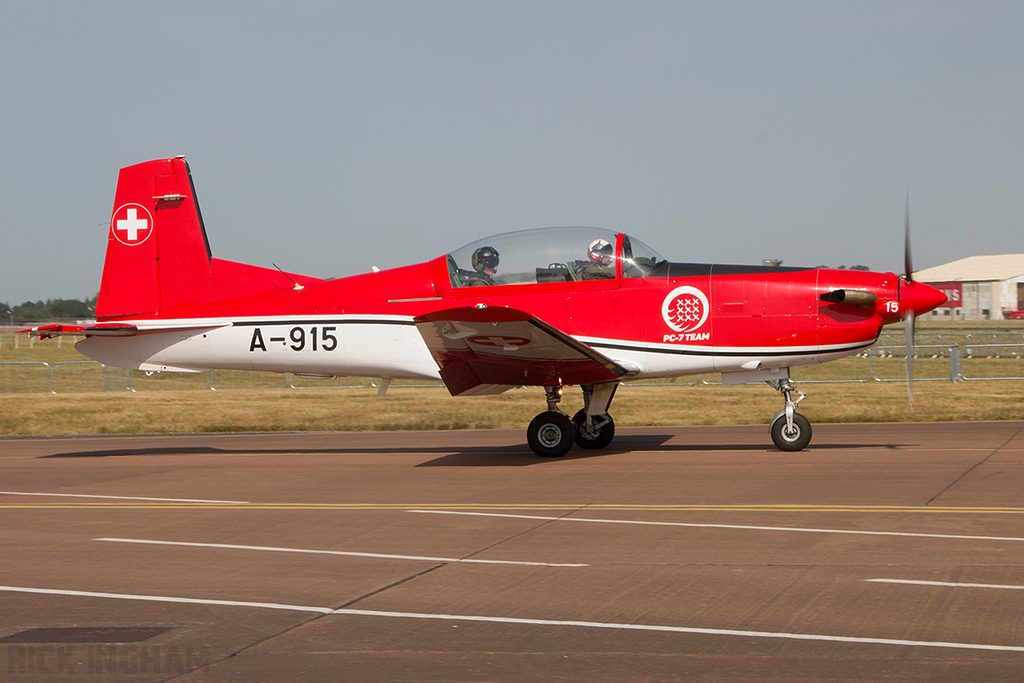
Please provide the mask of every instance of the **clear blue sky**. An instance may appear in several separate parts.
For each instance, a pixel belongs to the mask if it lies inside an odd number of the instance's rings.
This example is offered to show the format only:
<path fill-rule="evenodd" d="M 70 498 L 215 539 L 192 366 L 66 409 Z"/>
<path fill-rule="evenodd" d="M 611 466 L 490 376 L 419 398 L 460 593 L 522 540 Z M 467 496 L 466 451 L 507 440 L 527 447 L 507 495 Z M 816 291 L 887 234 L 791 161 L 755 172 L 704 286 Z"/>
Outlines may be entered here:
<path fill-rule="evenodd" d="M 1024 252 L 1024 2 L 635 2 L 392 2 L 365 2 L 5 2 L 0 5 L 0 302 L 87 297 L 97 293 L 118 168 L 150 159 L 185 154 L 190 162 L 215 256 L 327 278 L 425 260 L 489 234 L 542 226 L 591 225 L 629 232 L 676 261 L 754 263 L 773 256 L 790 265 L 864 265 L 901 272 L 904 201 L 909 190 L 916 268 L 924 268 L 973 254 Z"/>

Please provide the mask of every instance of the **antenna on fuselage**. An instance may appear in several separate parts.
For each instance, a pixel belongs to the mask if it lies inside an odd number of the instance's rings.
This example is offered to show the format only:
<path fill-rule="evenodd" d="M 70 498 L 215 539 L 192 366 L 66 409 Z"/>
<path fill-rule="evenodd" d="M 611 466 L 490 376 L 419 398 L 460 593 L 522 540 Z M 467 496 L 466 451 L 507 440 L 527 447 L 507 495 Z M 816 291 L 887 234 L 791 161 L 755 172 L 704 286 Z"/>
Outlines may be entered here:
<path fill-rule="evenodd" d="M 293 290 L 299 291 L 304 289 L 304 287 L 298 283 L 287 273 L 280 268 L 276 263 L 272 263 L 273 266 L 287 278 L 292 281 L 294 285 Z"/>

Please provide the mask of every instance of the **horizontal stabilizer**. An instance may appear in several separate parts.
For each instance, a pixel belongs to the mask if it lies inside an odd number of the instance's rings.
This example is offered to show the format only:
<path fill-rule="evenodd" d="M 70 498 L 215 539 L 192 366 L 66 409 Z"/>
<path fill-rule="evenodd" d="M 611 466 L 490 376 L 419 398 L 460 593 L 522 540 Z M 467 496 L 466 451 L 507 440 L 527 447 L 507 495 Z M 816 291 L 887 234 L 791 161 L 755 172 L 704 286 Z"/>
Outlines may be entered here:
<path fill-rule="evenodd" d="M 86 336 L 131 336 L 137 334 L 138 330 L 135 325 L 116 324 L 80 325 L 53 324 L 18 330 L 17 333 L 26 333 L 32 336 L 37 336 L 41 339 L 47 339 L 63 335 Z"/>
<path fill-rule="evenodd" d="M 494 385 L 505 386 L 575 385 L 614 381 L 628 374 L 628 370 L 605 356 L 554 327 L 525 312 L 509 308 L 488 307 L 448 309 L 416 317 L 415 323 L 440 370 L 440 375 L 452 395 L 495 393 Z"/>
<path fill-rule="evenodd" d="M 99 323 L 91 325 L 75 325 L 53 324 L 18 330 L 17 333 L 24 333 L 44 339 L 63 335 L 92 337 L 96 336 L 109 337 L 122 337 L 183 330 L 212 329 L 228 326 L 230 323 L 214 324 L 208 323 L 189 325 L 179 323 L 163 323 L 159 321 L 152 321 L 147 323 L 133 324 L 111 323 Z"/>

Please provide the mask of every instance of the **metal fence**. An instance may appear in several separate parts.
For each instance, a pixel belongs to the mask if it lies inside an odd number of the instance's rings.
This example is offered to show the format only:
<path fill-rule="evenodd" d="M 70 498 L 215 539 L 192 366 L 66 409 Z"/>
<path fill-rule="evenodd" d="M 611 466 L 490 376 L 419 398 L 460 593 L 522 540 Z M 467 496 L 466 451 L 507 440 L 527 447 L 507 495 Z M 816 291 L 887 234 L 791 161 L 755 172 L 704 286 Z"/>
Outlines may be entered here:
<path fill-rule="evenodd" d="M 236 390 L 312 389 L 319 388 L 367 388 L 375 385 L 367 378 L 345 378 L 313 379 L 291 374 L 219 370 L 197 373 L 172 372 L 150 373 L 105 365 L 95 361 L 63 361 L 59 362 L 0 362 L 0 394 L 53 393 L 67 394 L 111 391 L 210 390 L 229 391 Z"/>
<path fill-rule="evenodd" d="M 117 391 L 200 390 L 269 390 L 335 388 L 371 388 L 379 385 L 370 378 L 343 378 L 315 379 L 292 374 L 219 370 L 197 373 L 168 372 L 150 373 L 109 366 L 94 361 L 20 362 L 0 362 L 0 394 L 54 393 L 64 394 Z M 990 343 L 965 346 L 936 344 L 916 345 L 913 362 L 913 380 L 918 381 L 959 381 L 1024 379 L 1024 344 Z M 906 380 L 906 348 L 902 345 L 877 345 L 860 354 L 821 365 L 793 369 L 793 380 L 802 383 L 839 383 L 902 382 Z M 669 381 L 643 381 L 634 384 L 680 385 L 720 384 L 720 375 L 708 375 Z M 415 386 L 442 386 L 434 382 L 404 382 L 391 384 L 392 388 Z"/>
<path fill-rule="evenodd" d="M 316 379 L 290 374 L 220 370 L 198 373 L 149 373 L 124 369 L 81 358 L 73 349 L 72 339 L 39 341 L 13 332 L 15 328 L 0 325 L 0 394 L 56 393 L 63 394 L 98 392 L 179 390 L 264 390 L 377 387 L 380 383 L 368 378 L 344 378 Z M 958 381 L 1024 379 L 1024 326 L 991 329 L 919 328 L 916 335 L 913 369 L 915 381 Z M 793 381 L 804 383 L 904 382 L 906 378 L 905 339 L 901 329 L 883 331 L 876 344 L 858 355 L 819 365 L 793 369 Z M 670 385 L 721 384 L 720 374 L 665 380 L 641 380 L 626 385 Z M 414 386 L 442 386 L 436 382 L 403 382 L 390 383 L 391 388 Z"/>

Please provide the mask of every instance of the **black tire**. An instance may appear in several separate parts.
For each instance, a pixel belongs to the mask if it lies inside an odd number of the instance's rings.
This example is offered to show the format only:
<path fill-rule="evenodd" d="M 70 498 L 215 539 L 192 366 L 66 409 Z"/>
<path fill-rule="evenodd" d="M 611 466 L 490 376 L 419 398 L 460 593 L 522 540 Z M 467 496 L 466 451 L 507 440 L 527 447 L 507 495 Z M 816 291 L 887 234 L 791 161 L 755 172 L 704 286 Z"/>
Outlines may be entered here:
<path fill-rule="evenodd" d="M 547 411 L 536 416 L 529 425 L 527 435 L 529 446 L 538 457 L 562 457 L 572 448 L 576 430 L 572 420 L 565 414 L 553 411 Z"/>
<path fill-rule="evenodd" d="M 573 418 L 573 422 L 576 428 L 575 435 L 575 444 L 584 449 L 602 449 L 608 446 L 614 437 L 614 423 L 609 415 L 608 418 L 609 421 L 599 429 L 597 435 L 592 438 L 588 437 L 580 427 L 586 423 L 586 412 L 584 408 L 577 412 Z"/>
<path fill-rule="evenodd" d="M 771 437 L 774 443 L 782 451 L 800 451 L 808 445 L 812 435 L 811 424 L 803 414 L 793 413 L 793 429 L 791 433 L 786 433 L 786 419 L 784 415 L 777 416 L 770 426 Z"/>

